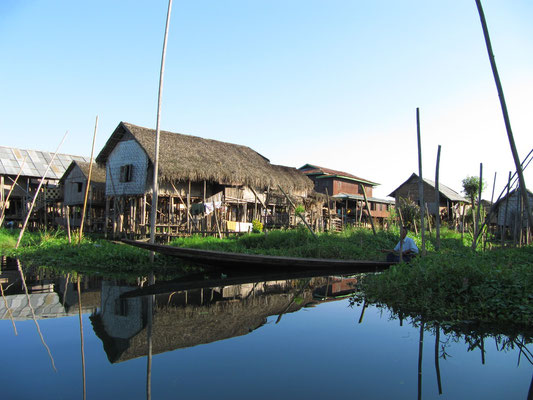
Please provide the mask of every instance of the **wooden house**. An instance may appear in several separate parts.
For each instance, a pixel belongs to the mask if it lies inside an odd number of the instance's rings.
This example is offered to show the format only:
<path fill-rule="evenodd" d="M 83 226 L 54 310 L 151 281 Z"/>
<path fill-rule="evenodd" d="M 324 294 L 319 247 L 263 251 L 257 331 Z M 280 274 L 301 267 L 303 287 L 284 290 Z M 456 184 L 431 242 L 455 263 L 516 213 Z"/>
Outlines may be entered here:
<path fill-rule="evenodd" d="M 66 207 L 69 214 L 69 222 L 70 226 L 75 228 L 80 226 L 87 184 L 89 175 L 90 163 L 78 161 L 72 161 L 60 180 L 63 190 L 63 202 Z M 100 232 L 104 230 L 105 212 L 105 185 L 106 173 L 105 168 L 93 163 L 91 174 L 91 182 L 88 193 L 86 219 L 86 227 L 88 231 L 95 232 Z"/>
<path fill-rule="evenodd" d="M 309 164 L 306 164 L 298 169 L 305 174 L 313 181 L 315 192 L 322 193 L 328 195 L 335 203 L 335 207 L 334 211 L 343 221 L 353 224 L 368 218 L 364 200 L 365 193 L 369 204 L 371 217 L 378 223 L 383 223 L 385 219 L 389 217 L 391 208 L 395 203 L 391 200 L 381 199 L 373 197 L 373 188 L 379 184 L 369 180 L 361 178 L 346 172 L 334 170 Z"/>
<path fill-rule="evenodd" d="M 524 205 L 524 203 L 519 189 L 514 189 L 496 202 L 493 206 L 492 211 L 495 216 L 496 224 L 503 230 L 508 230 L 509 235 L 515 235 L 528 226 L 528 220 Z M 533 193 L 528 190 L 527 193 L 530 210 L 533 210 Z"/>
<path fill-rule="evenodd" d="M 62 216 L 62 210 L 60 206 L 63 196 L 62 190 L 59 186 L 60 179 L 73 160 L 80 161 L 88 161 L 88 158 L 58 153 L 47 173 L 47 167 L 54 154 L 43 151 L 25 150 L 7 147 L 0 147 L 0 210 L 6 205 L 4 222 L 15 226 L 21 224 L 27 213 L 41 179 L 44 175 L 44 182 L 40 190 L 30 221 L 30 225 L 54 225 L 57 218 Z M 20 172 L 20 176 L 15 186 L 15 179 Z"/>
<path fill-rule="evenodd" d="M 287 215 L 288 203 L 278 190 L 278 184 L 287 193 L 304 199 L 312 189 L 312 181 L 295 169 L 271 164 L 269 160 L 250 148 L 245 146 L 165 131 L 160 132 L 158 209 L 156 227 L 159 234 L 170 235 L 195 232 L 240 231 L 249 230 L 253 219 L 265 218 L 265 222 L 275 222 L 277 217 Z M 95 160 L 106 168 L 106 193 L 107 209 L 115 233 L 142 235 L 149 233 L 149 227 L 155 146 L 155 131 L 121 121 Z"/>
<path fill-rule="evenodd" d="M 439 182 L 439 202 L 438 209 L 442 217 L 445 216 L 450 220 L 457 220 L 464 212 L 464 206 L 470 203 L 467 199 L 462 196 L 457 192 Z M 399 205 L 400 198 L 408 199 L 420 205 L 419 196 L 419 178 L 417 174 L 413 173 L 409 178 L 392 192 L 388 195 L 395 198 L 397 208 Z M 437 209 L 435 199 L 435 182 L 429 179 L 423 178 L 424 203 L 427 207 L 429 213 L 435 215 Z"/>

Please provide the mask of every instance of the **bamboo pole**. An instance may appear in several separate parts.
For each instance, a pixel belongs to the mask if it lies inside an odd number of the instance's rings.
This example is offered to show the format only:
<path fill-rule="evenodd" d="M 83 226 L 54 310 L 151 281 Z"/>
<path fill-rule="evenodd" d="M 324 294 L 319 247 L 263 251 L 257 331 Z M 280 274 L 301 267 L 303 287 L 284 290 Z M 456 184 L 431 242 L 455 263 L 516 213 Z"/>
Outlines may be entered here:
<path fill-rule="evenodd" d="M 504 238 L 507 231 L 507 221 L 508 205 L 510 188 L 511 178 L 511 171 L 509 171 L 509 175 L 507 188 L 507 192 L 505 202 L 505 207 L 503 225 L 503 230 L 501 240 L 501 244 L 503 247 L 504 243 Z"/>
<path fill-rule="evenodd" d="M 213 200 L 213 210 L 216 226 L 218 234 L 220 239 L 222 239 L 222 235 L 218 220 L 216 206 L 214 198 Z"/>
<path fill-rule="evenodd" d="M 70 208 L 69 206 L 65 206 L 66 212 L 67 234 L 69 243 L 70 245 L 72 242 L 71 236 L 70 217 Z"/>
<path fill-rule="evenodd" d="M 326 189 L 327 203 L 328 221 L 328 232 L 331 231 L 331 216 L 330 205 L 330 201 L 328 189 L 326 186 L 325 191 Z"/>
<path fill-rule="evenodd" d="M 278 186 L 281 191 L 287 199 L 292 207 L 294 208 L 297 215 L 298 215 L 305 225 L 310 231 L 315 239 L 319 239 L 318 238 L 313 230 L 309 225 L 303 216 L 298 212 L 296 212 L 296 208 L 292 201 L 289 197 L 283 190 L 279 184 L 278 185 Z"/>
<path fill-rule="evenodd" d="M 518 175 L 523 202 L 524 202 L 530 226 L 533 226 L 533 216 L 529 204 L 527 190 L 522 168 L 516 147 L 511 127 L 510 119 L 508 113 L 505 99 L 495 60 L 493 52 L 487 25 L 482 6 L 481 0 L 476 0 L 476 3 L 480 17 L 482 27 L 488 54 L 500 102 L 508 138 L 510 145 L 513 158 Z"/>
<path fill-rule="evenodd" d="M 435 223 L 436 237 L 436 243 L 435 247 L 438 252 L 440 248 L 440 202 L 439 179 L 440 158 L 441 150 L 441 145 L 438 145 L 435 178 L 435 193 L 436 215 Z"/>
<path fill-rule="evenodd" d="M 370 209 L 368 201 L 366 194 L 366 191 L 363 184 L 359 186 L 363 189 L 362 190 L 365 202 L 365 206 L 368 213 L 372 229 L 374 235 L 376 235 L 376 231 L 374 225 Z"/>
<path fill-rule="evenodd" d="M 419 198 L 420 212 L 421 232 L 422 255 L 425 255 L 426 248 L 425 247 L 425 234 L 424 211 L 424 198 L 423 187 L 422 164 L 422 153 L 421 144 L 420 121 L 420 117 L 419 108 L 416 108 L 417 137 L 418 151 L 418 156 L 419 178 L 418 182 Z"/>
<path fill-rule="evenodd" d="M 92 173 L 93 161 L 95 141 L 97 132 L 98 122 L 98 114 L 96 118 L 94 131 L 92 145 L 90 161 L 88 177 L 86 187 L 85 189 L 84 202 L 81 218 L 79 234 L 78 240 L 78 244 L 81 244 L 82 239 L 83 235 L 83 231 L 85 216 L 88 197 L 91 183 Z"/>
<path fill-rule="evenodd" d="M 477 246 L 477 241 L 479 234 L 479 224 L 481 205 L 481 198 L 483 182 L 482 179 L 483 165 L 481 162 L 480 164 L 479 188 L 478 197 L 478 204 L 476 216 L 474 226 L 474 233 L 473 237 L 472 250 L 475 250 Z"/>
<path fill-rule="evenodd" d="M 18 173 L 15 179 L 12 184 L 10 189 L 5 199 L 4 200 L 0 217 L 0 228 L 2 225 L 4 220 L 5 214 L 5 212 L 7 208 L 7 204 L 14 189 L 21 174 L 27 158 L 27 154 L 23 160 Z M 3 194 L 3 189 L 2 191 L 2 196 Z"/>
<path fill-rule="evenodd" d="M 150 243 L 155 244 L 156 222 L 158 203 L 158 192 L 159 188 L 158 179 L 158 172 L 159 164 L 158 160 L 159 156 L 160 128 L 161 107 L 163 84 L 166 51 L 170 19 L 172 4 L 172 0 L 169 0 L 167 14 L 166 24 L 163 45 L 160 74 L 159 85 L 157 110 L 155 144 L 155 153 L 153 163 L 153 169 L 152 203 L 150 223 Z M 151 250 L 151 261 L 153 262 L 156 254 Z"/>
<path fill-rule="evenodd" d="M 27 225 L 37 198 L 41 187 L 44 182 L 44 179 L 50 168 L 52 163 L 57 155 L 61 146 L 66 138 L 68 130 L 63 137 L 62 140 L 56 150 L 56 151 L 49 162 L 37 188 L 31 204 L 25 219 L 23 226 L 21 230 L 16 244 L 15 249 L 18 249 L 19 246 Z"/>
<path fill-rule="evenodd" d="M 78 300 L 79 320 L 80 331 L 81 351 L 82 370 L 83 386 L 83 399 L 86 400 L 86 374 L 84 346 L 83 324 L 82 319 L 82 313 L 81 292 L 80 277 L 78 274 L 77 281 Z"/>

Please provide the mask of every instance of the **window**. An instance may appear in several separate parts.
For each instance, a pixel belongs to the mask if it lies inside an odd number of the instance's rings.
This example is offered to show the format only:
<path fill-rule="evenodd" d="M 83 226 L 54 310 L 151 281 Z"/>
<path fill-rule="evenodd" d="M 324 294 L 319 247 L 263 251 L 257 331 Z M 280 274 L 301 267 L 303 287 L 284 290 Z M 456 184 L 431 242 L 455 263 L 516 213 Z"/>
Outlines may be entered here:
<path fill-rule="evenodd" d="M 83 188 L 83 183 L 81 182 L 75 182 L 76 186 L 76 189 L 78 193 L 81 193 Z"/>
<path fill-rule="evenodd" d="M 131 182 L 132 180 L 132 176 L 133 166 L 132 164 L 128 164 L 128 165 L 121 166 L 120 171 L 120 182 Z"/>

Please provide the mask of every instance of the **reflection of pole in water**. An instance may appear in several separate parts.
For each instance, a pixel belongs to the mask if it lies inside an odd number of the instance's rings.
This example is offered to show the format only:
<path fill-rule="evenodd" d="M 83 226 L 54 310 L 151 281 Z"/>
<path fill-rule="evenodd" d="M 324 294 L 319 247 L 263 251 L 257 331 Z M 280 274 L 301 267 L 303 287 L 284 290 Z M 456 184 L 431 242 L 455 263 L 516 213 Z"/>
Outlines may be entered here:
<path fill-rule="evenodd" d="M 14 330 L 15 335 L 19 335 L 18 334 L 16 327 L 11 310 L 5 297 L 3 287 L 1 281 L 0 283 L 0 289 L 3 300 L 6 308 L 11 320 Z"/>
<path fill-rule="evenodd" d="M 422 367 L 423 349 L 424 327 L 424 323 L 422 320 L 420 323 L 419 351 L 418 366 L 418 399 L 421 400 L 422 398 Z"/>
<path fill-rule="evenodd" d="M 360 316 L 358 323 L 361 324 L 363 321 L 365 310 L 367 308 L 367 304 L 366 299 L 365 299 L 363 304 Z"/>
<path fill-rule="evenodd" d="M 302 286 L 300 290 L 293 296 L 291 300 L 286 307 L 279 315 L 275 323 L 278 324 L 280 321 L 283 315 L 287 312 L 294 302 L 297 297 L 301 295 L 301 294 L 307 287 L 310 283 L 312 278 L 309 278 Z"/>
<path fill-rule="evenodd" d="M 155 299 L 155 295 L 149 295 L 148 298 L 147 326 L 147 343 L 148 349 L 147 354 L 147 371 L 146 390 L 147 400 L 151 400 L 151 378 L 152 356 L 153 349 L 152 344 L 152 335 L 153 315 L 153 311 Z M 149 278 L 149 284 L 152 285 L 155 283 L 155 277 L 152 271 Z"/>
<path fill-rule="evenodd" d="M 20 262 L 17 258 L 16 262 L 19 273 L 21 277 L 27 300 L 28 304 L 32 314 L 32 318 L 35 324 L 42 343 L 47 351 L 49 355 L 52 365 L 53 369 L 57 372 L 54 361 L 53 357 L 49 348 L 45 342 L 35 315 L 35 312 L 31 304 L 30 298 L 27 286 L 25 281 L 25 277 Z"/>
<path fill-rule="evenodd" d="M 84 344 L 83 326 L 82 319 L 82 313 L 81 292 L 80 277 L 78 274 L 77 281 L 78 300 L 79 316 L 80 335 L 81 347 L 81 354 L 82 368 L 83 390 L 83 399 L 86 400 L 86 378 L 85 367 Z"/>
<path fill-rule="evenodd" d="M 435 341 L 435 366 L 437 378 L 438 390 L 440 396 L 442 393 L 441 377 L 440 372 L 439 355 L 440 333 L 440 328 L 439 324 L 436 324 Z"/>

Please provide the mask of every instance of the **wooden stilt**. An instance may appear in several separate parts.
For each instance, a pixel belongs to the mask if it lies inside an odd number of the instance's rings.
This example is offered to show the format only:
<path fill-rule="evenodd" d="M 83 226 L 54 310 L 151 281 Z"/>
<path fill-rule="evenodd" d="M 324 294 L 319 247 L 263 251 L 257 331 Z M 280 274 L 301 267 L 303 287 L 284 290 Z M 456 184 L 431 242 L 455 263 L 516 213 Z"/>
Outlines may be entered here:
<path fill-rule="evenodd" d="M 436 163 L 435 182 L 435 194 L 436 216 L 435 221 L 436 239 L 436 243 L 435 248 L 438 252 L 440 248 L 440 201 L 439 178 L 440 159 L 441 149 L 441 145 L 438 145 L 437 159 Z"/>

